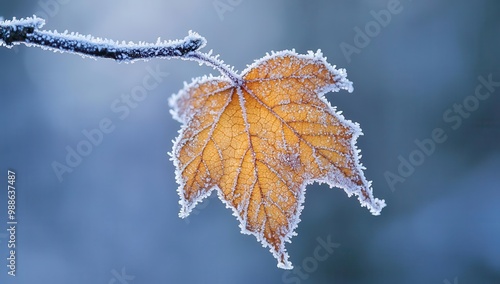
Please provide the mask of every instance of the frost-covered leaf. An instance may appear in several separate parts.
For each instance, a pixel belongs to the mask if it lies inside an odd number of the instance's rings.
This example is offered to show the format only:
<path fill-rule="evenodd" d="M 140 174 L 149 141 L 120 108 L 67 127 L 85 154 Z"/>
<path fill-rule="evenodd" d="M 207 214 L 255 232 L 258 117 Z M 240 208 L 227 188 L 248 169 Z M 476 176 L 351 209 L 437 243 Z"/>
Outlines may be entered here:
<path fill-rule="evenodd" d="M 272 252 L 281 268 L 292 268 L 284 245 L 294 234 L 303 205 L 306 185 L 315 182 L 326 183 L 333 187 L 343 188 L 349 195 L 356 194 L 362 205 L 367 207 L 377 216 L 385 205 L 384 201 L 373 197 L 369 182 L 364 178 L 355 143 L 361 131 L 357 124 L 351 122 L 335 111 L 323 96 L 326 92 L 344 89 L 352 92 L 352 83 L 346 79 L 345 70 L 332 67 L 319 52 L 315 54 L 299 55 L 291 50 L 268 55 L 247 68 L 234 81 L 224 77 L 206 77 L 197 79 L 171 98 L 172 115 L 183 124 L 179 137 L 175 141 L 172 155 L 177 171 L 181 209 L 180 216 L 186 218 L 196 204 L 216 189 L 220 198 L 238 219 L 243 233 L 255 235 L 258 240 Z"/>

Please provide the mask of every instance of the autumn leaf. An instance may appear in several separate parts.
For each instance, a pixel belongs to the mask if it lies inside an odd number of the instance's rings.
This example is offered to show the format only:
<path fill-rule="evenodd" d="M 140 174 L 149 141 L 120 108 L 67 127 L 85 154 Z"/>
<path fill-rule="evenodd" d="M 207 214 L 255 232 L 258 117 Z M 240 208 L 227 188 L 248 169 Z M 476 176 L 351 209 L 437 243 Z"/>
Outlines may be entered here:
<path fill-rule="evenodd" d="M 242 233 L 255 235 L 264 247 L 268 247 L 278 262 L 278 267 L 292 269 L 285 245 L 295 233 L 303 207 L 306 185 L 315 182 L 326 183 L 331 187 L 343 188 L 349 196 L 357 195 L 362 206 L 368 207 L 372 214 L 377 215 L 385 205 L 384 201 L 373 197 L 370 183 L 364 177 L 355 142 L 361 131 L 358 125 L 346 119 L 330 105 L 323 95 L 329 91 L 352 90 L 352 83 L 346 79 L 345 69 L 338 70 L 328 64 L 320 52 L 300 55 L 291 50 L 270 54 L 255 62 L 235 78 L 219 77 L 206 77 L 197 79 L 171 98 L 172 114 L 183 125 L 173 147 L 172 158 L 176 167 L 176 176 L 181 207 L 180 217 L 187 217 L 195 205 L 215 190 L 220 198 L 239 220 Z"/>

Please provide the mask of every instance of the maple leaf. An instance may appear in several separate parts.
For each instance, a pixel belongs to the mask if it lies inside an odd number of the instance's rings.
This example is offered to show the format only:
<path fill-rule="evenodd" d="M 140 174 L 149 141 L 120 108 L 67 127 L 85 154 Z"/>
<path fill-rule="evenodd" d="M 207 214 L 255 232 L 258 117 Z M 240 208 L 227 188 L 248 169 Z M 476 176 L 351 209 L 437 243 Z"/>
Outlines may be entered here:
<path fill-rule="evenodd" d="M 265 56 L 250 66 L 235 78 L 219 77 L 205 77 L 196 79 L 171 98 L 172 114 L 183 125 L 173 147 L 172 158 L 176 167 L 176 176 L 181 207 L 180 217 L 187 217 L 195 205 L 215 190 L 220 198 L 239 220 L 242 233 L 255 235 L 264 247 L 268 247 L 278 262 L 278 267 L 292 269 L 285 246 L 295 232 L 303 205 L 306 185 L 315 182 L 326 183 L 332 187 L 343 188 L 349 196 L 356 194 L 362 206 L 367 206 L 374 215 L 378 215 L 385 205 L 384 201 L 373 197 L 370 183 L 364 178 L 355 142 L 361 131 L 358 125 L 346 119 L 332 107 L 323 95 L 329 91 L 352 90 L 352 83 L 346 79 L 345 69 L 338 70 L 328 64 L 320 52 L 300 55 L 292 51 L 284 51 Z"/>

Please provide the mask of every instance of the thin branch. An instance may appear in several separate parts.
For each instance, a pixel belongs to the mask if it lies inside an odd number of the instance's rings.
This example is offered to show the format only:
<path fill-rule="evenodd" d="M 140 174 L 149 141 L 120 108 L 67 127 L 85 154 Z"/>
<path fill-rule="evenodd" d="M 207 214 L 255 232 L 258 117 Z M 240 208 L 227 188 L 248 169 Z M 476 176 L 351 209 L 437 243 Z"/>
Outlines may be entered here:
<path fill-rule="evenodd" d="M 136 44 L 131 42 L 127 43 L 124 42 L 120 43 L 110 40 L 81 35 L 77 33 L 59 33 L 55 31 L 38 30 L 45 24 L 45 20 L 35 16 L 29 18 L 0 21 L 0 46 L 5 46 L 9 48 L 15 45 L 24 44 L 27 46 L 36 46 L 54 51 L 74 53 L 79 54 L 85 57 L 92 57 L 109 58 L 119 61 L 131 62 L 137 60 L 145 60 L 153 58 L 171 58 L 182 57 L 205 46 L 207 40 L 196 33 L 192 32 L 182 40 L 168 41 L 160 42 L 159 38 L 156 44 L 147 43 L 142 43 Z"/>
<path fill-rule="evenodd" d="M 206 42 L 205 38 L 191 31 L 183 40 L 167 41 L 160 42 L 159 38 L 155 44 L 141 42 L 138 44 L 132 42 L 126 43 L 124 42 L 120 43 L 106 39 L 96 38 L 89 35 L 86 36 L 74 33 L 40 30 L 45 23 L 44 19 L 34 16 L 29 18 L 8 20 L 4 21 L 0 18 L 0 46 L 6 46 L 8 49 L 15 45 L 24 44 L 27 46 L 35 46 L 58 52 L 76 53 L 84 57 L 99 58 L 110 58 L 120 62 L 131 62 L 139 60 L 147 60 L 153 58 L 177 58 L 194 61 L 207 65 L 217 70 L 223 75 L 227 77 L 236 85 L 242 85 L 242 78 L 235 71 L 216 56 L 212 56 L 211 51 L 208 53 L 204 53 L 197 51 L 201 48 L 205 46 Z"/>

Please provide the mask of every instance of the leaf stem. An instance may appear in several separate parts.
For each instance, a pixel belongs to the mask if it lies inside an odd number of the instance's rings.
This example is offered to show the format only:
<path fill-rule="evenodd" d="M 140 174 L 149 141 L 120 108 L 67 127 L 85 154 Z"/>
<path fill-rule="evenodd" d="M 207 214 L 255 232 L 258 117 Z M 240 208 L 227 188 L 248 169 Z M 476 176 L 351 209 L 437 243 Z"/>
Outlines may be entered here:
<path fill-rule="evenodd" d="M 193 51 L 186 54 L 185 59 L 189 60 L 193 60 L 206 65 L 212 67 L 217 70 L 223 75 L 227 77 L 237 86 L 241 86 L 243 82 L 241 76 L 237 74 L 234 70 L 217 58 L 206 53 L 202 53 L 198 51 Z"/>

